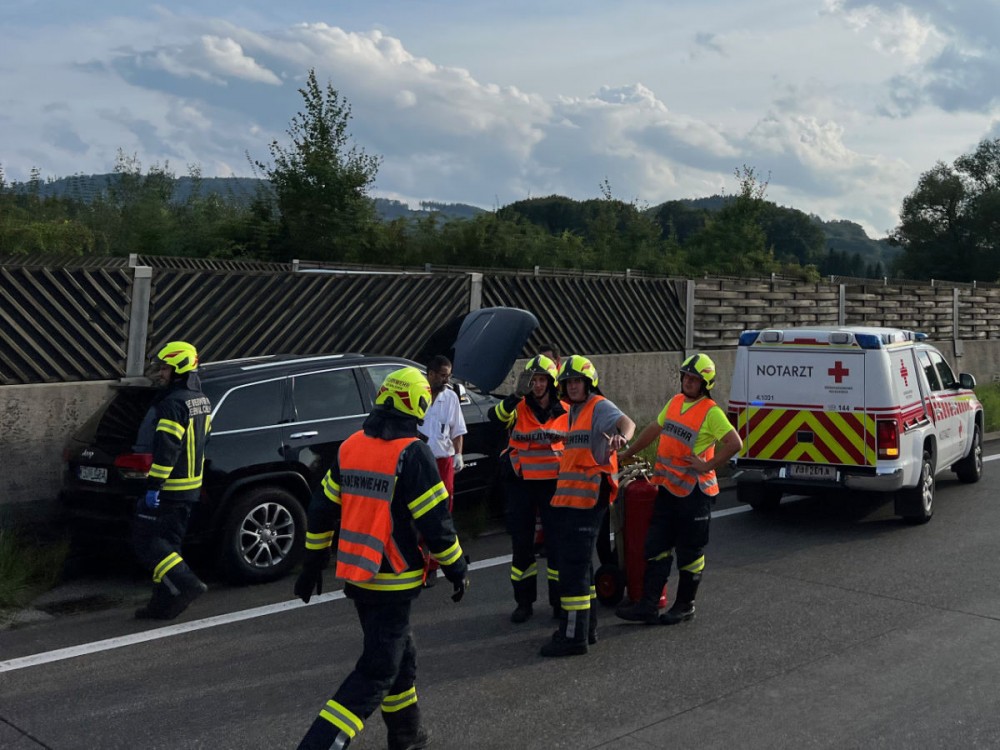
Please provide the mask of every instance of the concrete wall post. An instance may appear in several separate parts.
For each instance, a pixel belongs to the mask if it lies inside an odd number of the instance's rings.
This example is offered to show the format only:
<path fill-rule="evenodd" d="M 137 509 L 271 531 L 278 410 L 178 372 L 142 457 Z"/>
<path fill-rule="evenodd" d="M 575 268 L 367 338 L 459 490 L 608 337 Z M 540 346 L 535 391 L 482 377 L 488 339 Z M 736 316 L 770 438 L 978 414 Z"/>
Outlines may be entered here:
<path fill-rule="evenodd" d="M 144 372 L 149 320 L 149 312 L 151 296 L 151 286 L 152 268 L 147 266 L 136 266 L 133 272 L 133 280 L 129 314 L 129 327 L 127 343 L 125 376 L 129 378 L 142 376 Z"/>

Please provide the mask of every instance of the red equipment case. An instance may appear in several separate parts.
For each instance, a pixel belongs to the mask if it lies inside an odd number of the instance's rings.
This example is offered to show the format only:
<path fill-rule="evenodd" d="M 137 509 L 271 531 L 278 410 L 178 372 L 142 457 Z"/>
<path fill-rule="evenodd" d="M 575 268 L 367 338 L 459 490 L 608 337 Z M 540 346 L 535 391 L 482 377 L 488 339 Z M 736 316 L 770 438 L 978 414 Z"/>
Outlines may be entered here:
<path fill-rule="evenodd" d="M 645 461 L 627 466 L 621 473 L 622 478 L 617 498 L 609 511 L 617 562 L 603 560 L 595 575 L 595 584 L 598 601 L 607 606 L 616 606 L 627 592 L 630 601 L 639 601 L 643 592 L 643 580 L 646 564 L 644 549 L 646 535 L 649 527 L 658 490 L 648 479 L 649 466 Z M 661 608 L 666 607 L 666 586 L 658 603 Z"/>

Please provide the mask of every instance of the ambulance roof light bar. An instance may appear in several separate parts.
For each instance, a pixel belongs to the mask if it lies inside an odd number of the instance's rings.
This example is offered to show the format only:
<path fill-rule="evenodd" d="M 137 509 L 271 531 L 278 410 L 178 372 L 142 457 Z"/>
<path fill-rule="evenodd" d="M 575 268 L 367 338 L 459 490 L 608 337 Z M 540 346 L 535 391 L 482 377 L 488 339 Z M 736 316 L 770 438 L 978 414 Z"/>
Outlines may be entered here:
<path fill-rule="evenodd" d="M 783 332 L 776 330 L 766 330 L 761 333 L 760 338 L 763 343 L 780 343 L 783 338 Z"/>
<path fill-rule="evenodd" d="M 749 346 L 753 345 L 759 336 L 760 332 L 756 330 L 745 330 L 739 335 L 738 346 Z"/>
<path fill-rule="evenodd" d="M 859 333 L 855 335 L 855 340 L 862 349 L 880 349 L 882 345 L 880 336 L 876 334 L 867 334 Z"/>

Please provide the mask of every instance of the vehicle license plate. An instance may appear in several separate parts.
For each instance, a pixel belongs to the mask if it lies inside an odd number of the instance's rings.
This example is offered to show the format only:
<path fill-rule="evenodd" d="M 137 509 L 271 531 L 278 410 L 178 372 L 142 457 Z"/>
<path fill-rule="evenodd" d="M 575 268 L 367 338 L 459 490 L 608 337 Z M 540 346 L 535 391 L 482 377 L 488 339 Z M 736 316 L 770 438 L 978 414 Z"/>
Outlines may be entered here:
<path fill-rule="evenodd" d="M 790 478 L 807 479 L 836 480 L 837 476 L 837 472 L 836 468 L 832 466 L 811 464 L 793 464 L 788 466 L 788 474 Z"/>
<path fill-rule="evenodd" d="M 78 466 L 78 476 L 80 480 L 101 483 L 107 483 L 107 479 L 108 473 L 106 468 L 86 466 Z"/>

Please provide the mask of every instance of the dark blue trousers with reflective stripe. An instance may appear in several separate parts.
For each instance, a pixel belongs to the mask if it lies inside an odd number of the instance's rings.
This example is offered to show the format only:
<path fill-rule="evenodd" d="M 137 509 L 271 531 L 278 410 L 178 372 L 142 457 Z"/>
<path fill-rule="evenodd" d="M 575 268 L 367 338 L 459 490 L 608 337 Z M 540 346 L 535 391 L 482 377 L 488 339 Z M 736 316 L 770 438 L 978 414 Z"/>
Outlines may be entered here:
<path fill-rule="evenodd" d="M 363 652 L 351 674 L 343 682 L 332 698 L 360 717 L 366 718 L 378 708 L 386 695 L 397 695 L 413 687 L 416 675 L 416 651 L 409 622 L 412 599 L 397 602 L 375 603 L 354 600 L 364 636 Z"/>
<path fill-rule="evenodd" d="M 160 506 L 155 509 L 142 509 L 134 518 L 132 532 L 132 542 L 134 551 L 139 562 L 148 570 L 152 570 L 171 553 L 180 551 L 194 504 L 187 502 L 175 502 L 161 495 Z"/>
<path fill-rule="evenodd" d="M 506 482 L 507 516 L 507 526 L 512 540 L 512 567 L 525 572 L 536 561 L 534 549 L 536 513 L 540 513 L 545 536 L 547 567 L 558 571 L 557 553 L 558 543 L 552 521 L 550 502 L 556 487 L 556 480 L 526 480 L 519 478 Z M 515 601 L 526 604 L 535 602 L 537 598 L 537 581 L 539 576 L 547 576 L 544 567 L 534 575 L 513 583 Z M 549 604 L 558 605 L 559 597 L 556 583 L 549 581 Z"/>
<path fill-rule="evenodd" d="M 333 696 L 333 700 L 361 719 L 366 720 L 381 704 L 385 695 L 399 695 L 414 686 L 416 674 L 416 651 L 410 628 L 411 599 L 383 602 L 360 601 L 355 599 L 354 604 L 358 614 L 364 637 L 363 652 L 354 669 L 342 683 Z M 329 748 L 338 735 L 338 728 L 322 718 L 317 718 L 299 748 Z"/>
<path fill-rule="evenodd" d="M 658 563 L 665 568 L 664 577 L 669 574 L 671 565 L 669 556 L 663 557 L 664 553 L 673 550 L 676 556 L 678 569 L 682 570 L 703 556 L 709 540 L 712 498 L 704 493 L 697 486 L 687 497 L 677 497 L 660 486 L 654 505 L 653 513 L 645 542 L 645 555 L 647 560 L 652 561 L 659 557 Z"/>
<path fill-rule="evenodd" d="M 610 489 L 606 479 L 602 483 L 599 499 L 595 507 L 586 510 L 553 506 L 552 511 L 557 537 L 559 572 L 559 590 L 564 609 L 568 598 L 581 604 L 585 599 L 589 602 L 593 584 L 593 558 L 597 536 L 608 509 Z M 596 612 L 591 612 L 589 606 L 584 610 L 570 609 L 564 612 L 561 628 L 564 637 L 574 641 L 586 641 L 592 619 L 596 619 Z"/>

